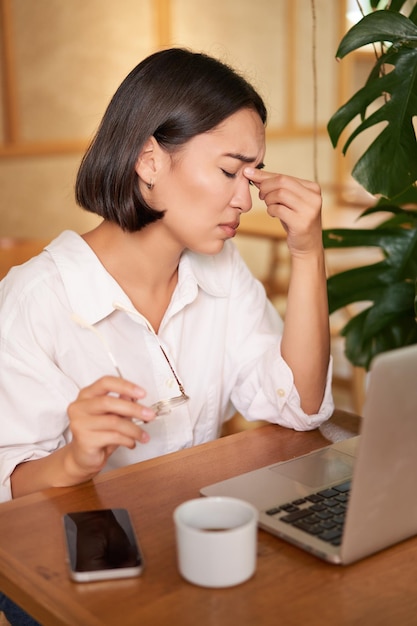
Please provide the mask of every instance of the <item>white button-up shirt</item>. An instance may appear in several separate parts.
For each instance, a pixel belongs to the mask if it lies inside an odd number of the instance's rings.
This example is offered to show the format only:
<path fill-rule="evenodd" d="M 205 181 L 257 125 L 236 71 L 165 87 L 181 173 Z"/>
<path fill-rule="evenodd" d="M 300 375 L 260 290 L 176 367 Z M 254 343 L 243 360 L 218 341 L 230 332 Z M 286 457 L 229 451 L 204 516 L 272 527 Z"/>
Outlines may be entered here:
<path fill-rule="evenodd" d="M 82 389 L 104 375 L 117 375 L 109 351 L 125 377 L 147 391 L 145 404 L 179 395 L 178 386 L 161 349 L 161 344 L 191 400 L 143 427 L 150 433 L 150 443 L 137 445 L 133 451 L 120 446 L 110 458 L 106 469 L 129 464 L 218 438 L 223 422 L 237 410 L 248 420 L 266 420 L 299 430 L 313 429 L 330 417 L 334 408 L 331 393 L 331 365 L 329 369 L 326 393 L 318 415 L 307 415 L 302 411 L 291 371 L 280 355 L 279 347 L 283 324 L 275 309 L 267 299 L 262 285 L 251 274 L 231 241 L 217 256 L 202 256 L 186 251 L 180 261 L 178 283 L 156 337 L 129 299 L 82 238 L 74 232 L 65 231 L 39 255 L 22 266 L 11 270 L 0 286 L 0 501 L 11 498 L 10 476 L 17 464 L 46 456 L 72 439 L 66 409 Z M 106 346 L 93 331 L 76 324 L 72 318 L 73 312 L 98 330 Z M 122 305 L 127 311 L 117 310 L 115 303 Z"/>

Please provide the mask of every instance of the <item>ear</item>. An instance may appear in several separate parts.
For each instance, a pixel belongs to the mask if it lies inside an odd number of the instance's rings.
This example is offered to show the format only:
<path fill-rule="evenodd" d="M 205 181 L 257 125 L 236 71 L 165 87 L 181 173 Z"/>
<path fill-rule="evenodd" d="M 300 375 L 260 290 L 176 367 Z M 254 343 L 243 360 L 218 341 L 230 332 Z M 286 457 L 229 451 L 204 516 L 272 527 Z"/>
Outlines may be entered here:
<path fill-rule="evenodd" d="M 152 135 L 145 143 L 137 159 L 135 166 L 135 170 L 140 180 L 146 184 L 154 184 L 158 171 L 161 166 L 161 149 L 158 143 Z"/>

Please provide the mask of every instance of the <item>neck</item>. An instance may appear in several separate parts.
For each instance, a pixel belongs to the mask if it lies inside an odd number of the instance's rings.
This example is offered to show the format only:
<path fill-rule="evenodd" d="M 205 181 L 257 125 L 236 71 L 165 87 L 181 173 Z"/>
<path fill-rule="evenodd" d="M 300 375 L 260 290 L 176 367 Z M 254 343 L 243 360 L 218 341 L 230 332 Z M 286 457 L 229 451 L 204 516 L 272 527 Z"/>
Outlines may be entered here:
<path fill-rule="evenodd" d="M 175 249 L 167 242 L 162 241 L 159 229 L 152 224 L 137 232 L 129 233 L 112 223 L 104 221 L 96 228 L 82 236 L 106 269 L 118 283 L 130 299 L 138 311 L 146 317 L 157 332 L 164 314 L 177 284 L 178 266 L 182 250 Z"/>
<path fill-rule="evenodd" d="M 177 270 L 182 251 L 161 240 L 161 234 L 156 227 L 157 223 L 151 224 L 143 229 L 133 233 L 125 232 L 118 226 L 112 223 L 103 221 L 98 227 L 82 236 L 93 250 L 107 270 L 113 275 L 122 277 L 126 280 L 138 280 L 151 289 L 160 287 L 164 284 L 170 283 Z"/>

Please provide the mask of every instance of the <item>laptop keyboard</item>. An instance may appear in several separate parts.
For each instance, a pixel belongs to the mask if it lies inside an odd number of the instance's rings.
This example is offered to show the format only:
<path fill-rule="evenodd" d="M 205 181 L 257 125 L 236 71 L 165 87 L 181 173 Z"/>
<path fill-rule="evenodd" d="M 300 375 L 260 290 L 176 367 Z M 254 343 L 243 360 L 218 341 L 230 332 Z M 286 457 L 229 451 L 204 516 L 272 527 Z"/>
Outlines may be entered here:
<path fill-rule="evenodd" d="M 351 481 L 347 481 L 330 488 L 322 490 L 300 499 L 268 509 L 267 514 L 310 534 L 316 536 L 324 541 L 336 546 L 340 545 L 342 537 L 345 517 L 349 496 Z"/>

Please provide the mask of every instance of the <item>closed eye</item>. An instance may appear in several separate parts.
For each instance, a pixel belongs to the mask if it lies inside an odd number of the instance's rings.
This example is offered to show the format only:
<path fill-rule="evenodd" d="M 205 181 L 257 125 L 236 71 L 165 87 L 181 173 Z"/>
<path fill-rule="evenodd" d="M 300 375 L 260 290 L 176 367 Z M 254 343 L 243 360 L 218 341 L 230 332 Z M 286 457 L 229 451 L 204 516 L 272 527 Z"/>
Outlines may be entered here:
<path fill-rule="evenodd" d="M 222 173 L 228 178 L 232 179 L 236 178 L 237 174 L 236 173 L 232 173 L 225 170 L 221 168 Z M 249 180 L 249 185 L 253 186 L 253 182 Z"/>
<path fill-rule="evenodd" d="M 221 170 L 226 177 L 229 178 L 233 179 L 236 178 L 236 173 L 232 173 L 225 170 L 221 168 Z"/>

